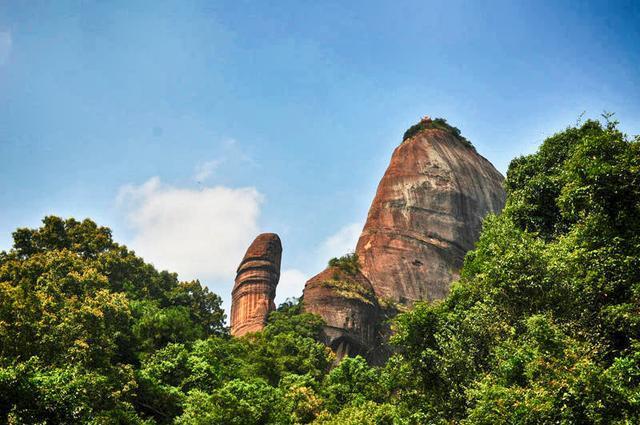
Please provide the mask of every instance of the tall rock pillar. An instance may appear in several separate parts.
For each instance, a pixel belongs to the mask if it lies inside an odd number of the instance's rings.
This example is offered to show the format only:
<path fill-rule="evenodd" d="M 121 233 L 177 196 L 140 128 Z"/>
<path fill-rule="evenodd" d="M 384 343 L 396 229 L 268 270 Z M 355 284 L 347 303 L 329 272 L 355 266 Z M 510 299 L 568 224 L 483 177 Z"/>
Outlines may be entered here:
<path fill-rule="evenodd" d="M 238 268 L 232 295 L 231 318 L 231 334 L 235 336 L 241 336 L 247 333 L 261 330 L 265 325 L 268 314 L 275 309 L 274 299 L 279 278 L 282 249 L 281 241 L 277 234 L 271 233 L 265 233 L 258 236 L 249 247 Z"/>

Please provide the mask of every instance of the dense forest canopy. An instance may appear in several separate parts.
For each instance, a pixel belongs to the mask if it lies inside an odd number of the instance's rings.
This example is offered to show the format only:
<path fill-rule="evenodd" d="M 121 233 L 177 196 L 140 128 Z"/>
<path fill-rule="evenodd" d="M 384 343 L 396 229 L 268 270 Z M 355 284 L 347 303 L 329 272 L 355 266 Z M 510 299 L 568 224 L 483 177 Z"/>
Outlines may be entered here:
<path fill-rule="evenodd" d="M 413 424 L 436 423 L 503 424 L 574 423 L 640 423 L 640 138 L 631 140 L 617 129 L 616 122 L 589 121 L 547 138 L 537 153 L 512 160 L 505 183 L 509 199 L 503 214 L 486 218 L 476 249 L 467 255 L 460 279 L 443 302 L 419 304 L 393 321 L 395 353 L 383 367 L 372 367 L 359 357 L 345 359 L 336 366 L 334 354 L 319 341 L 322 322 L 317 316 L 303 313 L 298 302 L 285 303 L 271 314 L 265 330 L 242 338 L 229 337 L 220 298 L 195 281 L 179 282 L 175 274 L 158 271 L 112 239 L 109 230 L 89 221 L 46 217 L 41 228 L 16 230 L 13 249 L 0 253 L 0 422 L 16 423 L 227 424 Z"/>

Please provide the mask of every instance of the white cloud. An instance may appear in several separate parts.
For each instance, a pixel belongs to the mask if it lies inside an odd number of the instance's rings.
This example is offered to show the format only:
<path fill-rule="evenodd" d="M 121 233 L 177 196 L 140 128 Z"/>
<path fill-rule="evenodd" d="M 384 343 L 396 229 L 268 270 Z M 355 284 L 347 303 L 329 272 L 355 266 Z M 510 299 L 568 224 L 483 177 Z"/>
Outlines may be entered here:
<path fill-rule="evenodd" d="M 276 306 L 289 298 L 296 297 L 296 298 L 301 296 L 306 282 L 310 277 L 298 269 L 288 269 L 281 272 L 280 279 L 276 291 L 276 298 L 275 300 Z"/>
<path fill-rule="evenodd" d="M 9 56 L 11 52 L 13 42 L 12 40 L 12 36 L 10 31 L 0 31 L 0 66 L 4 65 L 8 60 Z"/>
<path fill-rule="evenodd" d="M 214 159 L 216 160 L 206 161 L 201 163 L 196 166 L 195 171 L 194 178 L 197 182 L 201 182 L 208 178 L 214 172 L 216 168 L 218 168 L 223 161 L 222 159 Z"/>
<path fill-rule="evenodd" d="M 362 223 L 352 223 L 343 227 L 337 232 L 326 239 L 321 245 L 319 252 L 320 260 L 326 263 L 330 259 L 334 257 L 338 257 L 355 251 L 355 248 L 363 227 Z"/>
<path fill-rule="evenodd" d="M 127 185 L 121 188 L 118 197 L 118 204 L 125 212 L 135 235 L 129 245 L 145 259 L 161 269 L 178 272 L 181 279 L 233 279 L 237 267 L 252 239 L 259 233 L 258 220 L 263 196 L 254 188 L 206 187 L 200 190 L 180 188 L 163 185 L 157 176 L 140 185 Z"/>

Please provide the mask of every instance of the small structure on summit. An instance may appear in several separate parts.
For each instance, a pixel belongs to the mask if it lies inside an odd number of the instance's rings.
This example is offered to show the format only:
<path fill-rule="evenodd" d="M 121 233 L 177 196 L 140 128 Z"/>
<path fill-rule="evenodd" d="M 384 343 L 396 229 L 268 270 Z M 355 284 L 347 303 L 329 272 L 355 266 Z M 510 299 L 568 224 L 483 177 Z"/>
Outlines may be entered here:
<path fill-rule="evenodd" d="M 259 235 L 249 247 L 237 270 L 234 288 L 232 292 L 231 321 L 231 334 L 235 336 L 241 336 L 248 333 L 262 330 L 265 326 L 268 314 L 275 309 L 274 299 L 280 275 L 280 268 L 282 249 L 281 241 L 278 235 L 273 233 L 265 233 Z"/>

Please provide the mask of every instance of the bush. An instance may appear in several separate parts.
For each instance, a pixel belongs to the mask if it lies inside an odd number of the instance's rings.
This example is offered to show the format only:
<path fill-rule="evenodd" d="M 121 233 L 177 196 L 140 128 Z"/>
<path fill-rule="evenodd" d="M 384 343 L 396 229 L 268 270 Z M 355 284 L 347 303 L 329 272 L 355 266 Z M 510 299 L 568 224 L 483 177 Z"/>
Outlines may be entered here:
<path fill-rule="evenodd" d="M 355 253 L 350 253 L 338 258 L 333 258 L 327 263 L 331 267 L 337 267 L 342 271 L 350 275 L 355 275 L 360 271 L 360 267 L 358 255 Z"/>
<path fill-rule="evenodd" d="M 452 126 L 443 118 L 437 118 L 433 119 L 425 118 L 418 123 L 410 127 L 403 135 L 403 142 L 421 132 L 428 129 L 436 129 L 448 132 L 453 135 L 465 145 L 470 148 L 474 148 L 470 141 L 461 135 L 461 131 L 457 128 Z"/>

